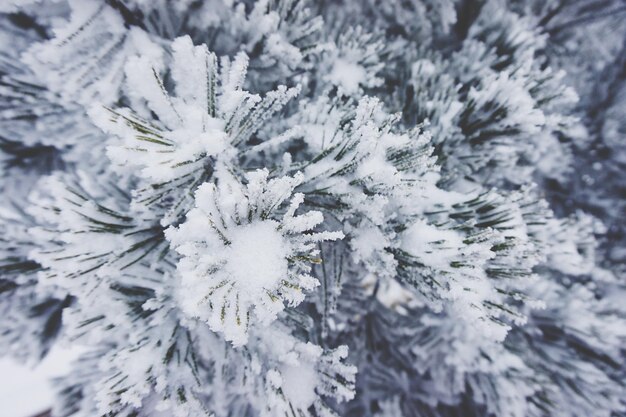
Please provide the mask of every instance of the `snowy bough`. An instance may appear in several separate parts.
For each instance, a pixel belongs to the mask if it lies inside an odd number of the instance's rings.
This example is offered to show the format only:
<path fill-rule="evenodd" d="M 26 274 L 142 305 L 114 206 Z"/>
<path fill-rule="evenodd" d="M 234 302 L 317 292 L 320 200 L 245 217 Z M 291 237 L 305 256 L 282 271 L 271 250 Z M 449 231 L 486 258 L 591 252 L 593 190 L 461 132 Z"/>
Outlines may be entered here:
<path fill-rule="evenodd" d="M 562 59 L 552 58 L 544 13 L 558 13 L 561 6 L 525 7 L 516 1 L 310 2 L 303 0 L 248 1 L 22 0 L 1 5 L 0 94 L 0 232 L 0 346 L 3 352 L 33 365 L 55 345 L 82 347 L 71 372 L 56 382 L 55 416 L 269 416 L 614 416 L 626 412 L 624 286 L 615 267 L 596 254 L 597 240 L 605 231 L 601 221 L 580 210 L 568 217 L 551 210 L 546 183 L 565 188 L 576 167 L 575 151 L 590 136 L 577 113 L 575 91 L 566 85 Z"/>

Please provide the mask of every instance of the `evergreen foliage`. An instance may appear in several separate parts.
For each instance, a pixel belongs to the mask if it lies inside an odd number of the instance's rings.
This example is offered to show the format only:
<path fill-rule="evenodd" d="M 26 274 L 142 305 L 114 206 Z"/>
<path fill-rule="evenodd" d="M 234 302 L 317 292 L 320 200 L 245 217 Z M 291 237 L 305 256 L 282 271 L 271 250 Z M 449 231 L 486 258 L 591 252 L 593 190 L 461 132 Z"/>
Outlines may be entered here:
<path fill-rule="evenodd" d="M 31 365 L 42 359 L 53 345 L 83 347 L 70 373 L 57 381 L 56 417 L 345 416 L 399 417 L 436 416 L 626 416 L 626 324 L 623 199 L 626 10 L 621 1 L 432 0 L 7 0 L 0 9 L 0 350 Z"/>

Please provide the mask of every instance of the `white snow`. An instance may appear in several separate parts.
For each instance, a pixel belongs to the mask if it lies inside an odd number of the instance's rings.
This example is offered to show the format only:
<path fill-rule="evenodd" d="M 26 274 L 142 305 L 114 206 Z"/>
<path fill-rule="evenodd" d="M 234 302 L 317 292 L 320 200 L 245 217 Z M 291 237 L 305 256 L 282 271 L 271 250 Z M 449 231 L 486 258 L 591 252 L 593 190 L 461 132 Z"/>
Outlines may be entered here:
<path fill-rule="evenodd" d="M 423 264 L 435 268 L 446 268 L 451 259 L 458 254 L 459 248 L 463 247 L 463 239 L 456 231 L 441 229 L 428 224 L 424 220 L 419 220 L 403 233 L 402 242 L 403 248 L 414 256 L 418 257 Z"/>
<path fill-rule="evenodd" d="M 313 364 L 304 363 L 298 366 L 287 365 L 283 367 L 281 371 L 282 381 L 282 390 L 292 404 L 304 410 L 311 406 L 317 397 L 315 389 L 318 383 L 318 376 Z"/>
<path fill-rule="evenodd" d="M 228 261 L 225 268 L 227 272 L 243 291 L 256 294 L 264 288 L 269 289 L 274 288 L 279 281 L 287 275 L 287 261 L 285 257 L 289 252 L 288 246 L 281 234 L 277 229 L 278 223 L 272 220 L 255 222 L 241 227 L 235 228 L 229 236 L 232 242 L 226 254 Z"/>
<path fill-rule="evenodd" d="M 332 83 L 342 88 L 345 93 L 349 94 L 353 94 L 357 93 L 359 89 L 359 85 L 365 81 L 367 74 L 365 70 L 361 65 L 348 61 L 344 59 L 338 58 L 335 62 L 331 71 L 327 78 Z"/>
<path fill-rule="evenodd" d="M 0 358 L 0 408 L 2 417 L 29 417 L 52 407 L 54 399 L 53 384 L 50 379 L 61 376 L 68 372 L 70 368 L 70 362 L 80 354 L 82 347 L 74 347 L 70 349 L 64 349 L 57 346 L 51 350 L 47 357 L 40 363 L 34 367 L 21 364 L 8 357 Z"/>

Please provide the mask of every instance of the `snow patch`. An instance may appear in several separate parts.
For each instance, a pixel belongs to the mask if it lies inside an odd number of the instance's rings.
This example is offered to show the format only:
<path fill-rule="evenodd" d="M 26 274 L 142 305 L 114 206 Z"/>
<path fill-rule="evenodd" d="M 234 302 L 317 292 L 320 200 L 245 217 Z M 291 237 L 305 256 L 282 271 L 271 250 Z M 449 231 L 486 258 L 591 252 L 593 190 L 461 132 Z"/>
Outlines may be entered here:
<path fill-rule="evenodd" d="M 313 364 L 304 363 L 298 366 L 287 365 L 283 367 L 281 371 L 282 381 L 282 389 L 285 394 L 291 403 L 297 407 L 304 410 L 309 408 L 313 403 L 317 397 L 315 389 L 318 383 L 318 378 L 317 373 Z"/>
<path fill-rule="evenodd" d="M 356 94 L 359 90 L 359 85 L 365 81 L 367 74 L 365 69 L 361 65 L 350 62 L 344 59 L 338 58 L 335 62 L 331 71 L 327 78 L 328 81 L 342 88 L 345 93 L 350 94 Z"/>
<path fill-rule="evenodd" d="M 281 234 L 277 229 L 278 223 L 271 220 L 254 223 L 240 227 L 234 229 L 230 235 L 231 243 L 226 256 L 229 261 L 226 266 L 226 271 L 239 286 L 245 291 L 256 294 L 263 288 L 274 288 L 280 279 L 286 276 L 288 272 L 288 263 L 285 255 L 289 250 Z"/>

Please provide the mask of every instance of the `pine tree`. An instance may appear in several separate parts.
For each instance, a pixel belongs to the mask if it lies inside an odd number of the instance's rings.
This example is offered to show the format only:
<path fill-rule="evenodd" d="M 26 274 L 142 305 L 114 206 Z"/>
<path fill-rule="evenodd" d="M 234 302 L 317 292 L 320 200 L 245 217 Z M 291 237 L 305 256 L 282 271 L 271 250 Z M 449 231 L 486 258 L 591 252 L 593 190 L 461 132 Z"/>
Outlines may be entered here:
<path fill-rule="evenodd" d="M 299 416 L 616 416 L 626 412 L 624 287 L 606 226 L 582 203 L 566 211 L 556 189 L 580 202 L 573 178 L 581 163 L 580 152 L 600 137 L 616 148 L 614 166 L 623 164 L 619 121 L 622 90 L 594 103 L 584 83 L 572 83 L 573 63 L 560 47 L 580 36 L 578 21 L 601 19 L 604 11 L 621 12 L 620 2 L 609 2 L 596 12 L 555 1 L 481 0 L 342 1 L 274 0 L 22 0 L 0 5 L 0 243 L 0 345 L 2 352 L 32 364 L 42 359 L 53 345 L 84 347 L 71 372 L 57 381 L 54 416 Z M 623 85 L 623 62 L 611 56 L 602 61 L 615 86 Z"/>

